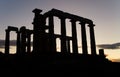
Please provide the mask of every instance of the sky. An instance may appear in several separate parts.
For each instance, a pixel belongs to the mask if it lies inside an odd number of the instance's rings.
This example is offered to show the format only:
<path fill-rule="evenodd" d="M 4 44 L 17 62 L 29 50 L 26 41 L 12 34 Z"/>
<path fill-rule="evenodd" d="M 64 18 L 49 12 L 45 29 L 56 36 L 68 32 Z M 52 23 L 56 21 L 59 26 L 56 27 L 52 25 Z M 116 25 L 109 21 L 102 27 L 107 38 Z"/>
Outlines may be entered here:
<path fill-rule="evenodd" d="M 12 26 L 20 28 L 22 26 L 26 26 L 26 28 L 31 29 L 33 29 L 33 25 L 32 24 L 34 16 L 34 15 L 32 12 L 33 9 L 37 8 L 43 10 L 42 14 L 52 9 L 53 8 L 55 8 L 69 13 L 84 17 L 92 20 L 96 26 L 95 27 L 95 34 L 96 44 L 97 50 L 103 48 L 105 53 L 110 60 L 115 61 L 120 61 L 120 29 L 120 8 L 119 10 L 120 4 L 120 0 L 0 0 L 0 38 L 0 48 L 2 52 L 3 50 L 3 42 L 5 38 L 5 28 L 6 30 L 8 26 Z M 11 38 L 11 40 L 15 40 L 16 35 L 14 34 L 16 33 L 12 33 Z M 89 40 L 88 41 L 89 43 Z M 14 44 L 13 45 L 14 47 Z"/>

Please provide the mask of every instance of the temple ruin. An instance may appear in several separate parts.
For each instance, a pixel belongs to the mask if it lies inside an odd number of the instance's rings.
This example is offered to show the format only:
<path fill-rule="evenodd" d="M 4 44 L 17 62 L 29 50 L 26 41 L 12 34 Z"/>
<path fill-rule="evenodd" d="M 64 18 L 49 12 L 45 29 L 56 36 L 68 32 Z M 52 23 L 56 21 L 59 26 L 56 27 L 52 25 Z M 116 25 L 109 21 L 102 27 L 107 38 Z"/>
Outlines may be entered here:
<path fill-rule="evenodd" d="M 57 52 L 56 43 L 57 42 L 56 39 L 59 38 L 61 43 L 60 50 L 61 50 L 60 52 L 64 54 L 71 53 L 71 50 L 70 41 L 72 41 L 72 49 L 73 53 L 71 54 L 78 54 L 78 46 L 77 35 L 76 22 L 79 22 L 79 26 L 81 26 L 81 36 L 82 50 L 82 54 L 86 55 L 87 54 L 88 54 L 87 42 L 86 33 L 86 27 L 89 27 L 90 39 L 91 51 L 91 55 L 97 55 L 96 50 L 96 44 L 95 40 L 94 27 L 95 25 L 92 20 L 82 17 L 65 12 L 55 9 L 50 10 L 50 11 L 43 13 L 45 14 L 41 14 L 42 12 L 42 10 L 38 9 L 34 9 L 33 12 L 35 15 L 33 21 L 33 30 L 25 29 L 27 28 L 23 26 L 19 29 L 16 27 L 8 26 L 8 29 L 6 29 L 5 49 L 5 54 L 9 54 L 9 50 L 10 44 L 9 45 L 10 39 L 10 32 L 12 31 L 16 32 L 17 36 L 17 40 L 16 45 L 17 45 L 16 49 L 16 54 L 20 54 L 31 53 L 40 54 L 55 53 Z M 61 27 L 61 34 L 55 34 L 54 29 L 54 21 L 55 23 L 54 17 L 58 17 L 60 21 Z M 66 33 L 66 19 L 70 19 L 71 26 L 72 36 L 67 36 Z M 33 50 L 31 50 L 31 39 L 33 39 Z M 100 50 L 99 55 L 104 55 L 104 51 L 102 50 Z M 48 25 L 46 25 L 46 19 L 48 19 Z M 31 36 L 33 33 L 33 38 L 31 38 Z M 45 31 L 48 30 L 48 32 Z"/>

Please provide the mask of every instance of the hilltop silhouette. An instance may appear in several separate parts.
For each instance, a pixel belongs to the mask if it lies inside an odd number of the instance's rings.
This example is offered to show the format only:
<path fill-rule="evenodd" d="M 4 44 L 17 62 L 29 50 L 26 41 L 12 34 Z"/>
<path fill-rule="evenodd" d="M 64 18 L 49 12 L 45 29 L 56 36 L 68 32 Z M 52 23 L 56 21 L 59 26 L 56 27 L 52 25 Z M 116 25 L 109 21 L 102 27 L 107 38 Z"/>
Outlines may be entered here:
<path fill-rule="evenodd" d="M 24 26 L 23 25 L 20 29 L 16 27 L 10 26 L 4 31 L 6 31 L 5 46 L 5 53 L 1 53 L 0 56 L 0 67 L 1 71 L 4 76 L 8 74 L 12 75 L 13 72 L 15 74 L 12 76 L 26 76 L 24 75 L 31 76 L 48 76 L 46 75 L 52 76 L 56 76 L 56 74 L 59 76 L 73 76 L 71 77 L 80 76 L 106 76 L 111 75 L 116 76 L 119 72 L 120 67 L 120 63 L 116 62 L 112 62 L 107 59 L 104 53 L 104 49 L 100 49 L 98 55 L 96 52 L 96 44 L 94 30 L 94 26 L 95 26 L 92 20 L 79 16 L 75 15 L 55 9 L 53 9 L 43 14 L 41 14 L 42 10 L 38 9 L 34 9 L 33 12 L 35 15 L 33 21 L 33 30 L 28 29 Z M 10 32 L 12 31 L 16 32 L 17 36 L 16 45 L 16 53 L 14 54 L 10 54 Z M 77 35 L 76 22 L 80 22 L 81 30 L 82 53 L 78 53 L 78 46 Z M 58 17 L 60 19 L 61 29 L 61 34 L 55 34 L 54 31 L 54 25 L 55 27 L 54 21 L 54 17 Z M 89 27 L 90 39 L 91 50 L 91 54 L 88 54 L 87 44 L 86 33 L 86 27 Z M 66 19 L 70 19 L 71 25 L 72 36 L 67 36 L 66 33 Z M 56 46 L 57 42 L 56 39 L 60 39 L 60 52 L 57 51 L 57 47 Z M 46 19 L 48 19 L 48 25 L 46 25 Z M 33 39 L 33 45 L 30 44 L 32 43 L 31 39 Z M 31 38 L 31 35 L 33 35 L 33 38 Z M 31 48 L 33 46 L 33 51 Z M 48 32 L 45 31 L 48 30 Z"/>

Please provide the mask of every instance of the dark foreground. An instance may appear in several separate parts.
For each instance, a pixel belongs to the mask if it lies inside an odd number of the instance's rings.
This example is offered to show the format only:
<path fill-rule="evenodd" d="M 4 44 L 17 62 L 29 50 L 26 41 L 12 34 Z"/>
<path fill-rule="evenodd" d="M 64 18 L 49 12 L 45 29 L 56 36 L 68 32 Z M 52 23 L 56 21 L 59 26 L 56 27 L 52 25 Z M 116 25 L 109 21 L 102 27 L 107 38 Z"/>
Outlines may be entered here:
<path fill-rule="evenodd" d="M 65 76 L 78 77 L 89 77 L 91 76 L 96 77 L 100 76 L 98 77 L 110 76 L 114 77 L 118 75 L 119 75 L 120 71 L 120 63 L 118 63 L 112 62 L 101 56 L 82 55 L 78 54 L 64 54 L 64 55 L 60 53 L 56 53 L 54 54 L 47 54 L 37 55 L 33 54 L 19 55 L 5 55 L 1 54 L 0 57 L 0 74 L 4 77 L 9 75 L 11 77 L 15 76 L 16 77 L 21 76 L 21 77 L 26 76 L 30 76 L 37 77 L 35 76 L 44 77 L 48 76 L 51 77 L 53 76 L 56 77 L 60 76 L 61 77 Z"/>

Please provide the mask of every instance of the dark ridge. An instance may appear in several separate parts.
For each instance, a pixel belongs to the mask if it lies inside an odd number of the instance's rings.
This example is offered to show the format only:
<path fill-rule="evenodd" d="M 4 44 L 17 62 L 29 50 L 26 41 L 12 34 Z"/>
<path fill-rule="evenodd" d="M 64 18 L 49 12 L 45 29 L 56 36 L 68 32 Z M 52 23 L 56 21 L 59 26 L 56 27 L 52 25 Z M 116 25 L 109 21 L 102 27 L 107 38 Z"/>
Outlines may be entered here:
<path fill-rule="evenodd" d="M 105 58 L 101 56 L 95 55 L 97 56 L 78 54 L 67 54 L 67 55 L 59 53 L 54 53 L 56 54 L 44 54 L 38 55 L 32 54 L 16 55 L 17 54 L 7 56 L 3 54 L 0 55 L 0 65 L 1 73 L 5 75 L 12 74 L 14 74 L 14 76 L 25 76 L 23 75 L 32 76 L 56 76 L 56 74 L 60 76 L 73 76 L 71 77 L 78 76 L 97 76 L 95 75 L 104 76 L 110 76 L 110 75 L 114 76 L 119 74 L 120 64 L 120 63 L 114 62 L 112 62 Z"/>

